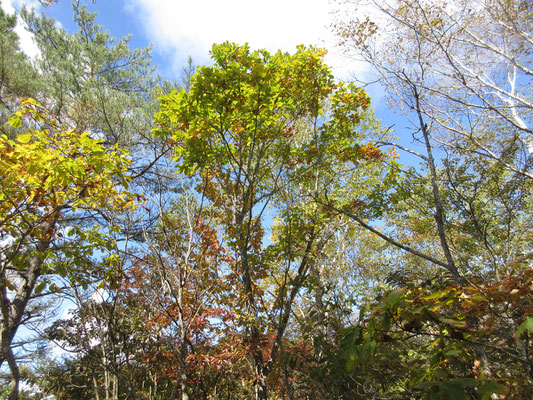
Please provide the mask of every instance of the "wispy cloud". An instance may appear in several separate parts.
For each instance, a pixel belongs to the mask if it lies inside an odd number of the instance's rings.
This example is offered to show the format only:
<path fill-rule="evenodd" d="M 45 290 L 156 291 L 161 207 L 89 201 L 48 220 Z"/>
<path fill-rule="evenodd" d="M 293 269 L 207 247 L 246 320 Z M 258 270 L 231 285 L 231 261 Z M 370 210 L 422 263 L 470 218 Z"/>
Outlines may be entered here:
<path fill-rule="evenodd" d="M 253 0 L 199 0 L 195 1 L 185 0 L 126 0 L 128 10 L 140 21 L 147 36 L 154 44 L 154 50 L 172 59 L 172 67 L 178 75 L 190 54 L 197 65 L 209 62 L 208 54 L 212 44 L 227 41 L 242 43 L 248 42 L 252 48 L 264 48 L 270 51 L 295 51 L 296 46 L 300 44 L 320 46 L 331 51 L 327 61 L 338 73 L 346 63 L 333 50 L 335 39 L 330 29 L 331 19 L 329 0 L 272 0 L 268 2 Z"/>
<path fill-rule="evenodd" d="M 33 39 L 33 35 L 25 29 L 23 22 L 18 17 L 16 26 L 14 30 L 19 37 L 20 48 L 25 54 L 32 58 L 36 58 L 39 54 L 39 50 Z M 40 4 L 35 0 L 3 0 L 1 3 L 3 10 L 10 15 L 23 6 L 30 8 L 39 8 Z"/>

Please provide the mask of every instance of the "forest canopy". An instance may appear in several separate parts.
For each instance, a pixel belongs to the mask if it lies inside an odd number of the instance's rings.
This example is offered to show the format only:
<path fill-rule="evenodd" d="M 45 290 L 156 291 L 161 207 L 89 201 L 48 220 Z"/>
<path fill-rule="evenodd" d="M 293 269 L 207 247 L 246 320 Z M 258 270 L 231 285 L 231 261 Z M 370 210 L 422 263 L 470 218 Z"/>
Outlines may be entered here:
<path fill-rule="evenodd" d="M 533 397 L 533 189 L 533 99 L 531 91 L 532 2 L 517 0 L 395 1 L 339 2 L 333 30 L 346 59 L 364 60 L 385 98 L 389 112 L 399 113 L 396 127 L 380 120 L 362 81 L 340 82 L 325 61 L 326 49 L 302 45 L 289 52 L 255 49 L 252 44 L 221 42 L 212 46 L 208 65 L 196 67 L 191 59 L 179 82 L 162 78 L 152 64 L 150 48 L 135 49 L 128 38 L 114 39 L 80 1 L 73 2 L 73 33 L 45 15 L 24 8 L 14 16 L 0 10 L 0 398 L 16 399 L 493 399 L 527 399 Z M 22 51 L 15 29 L 17 17 L 24 21 L 40 52 L 32 59 Z"/>

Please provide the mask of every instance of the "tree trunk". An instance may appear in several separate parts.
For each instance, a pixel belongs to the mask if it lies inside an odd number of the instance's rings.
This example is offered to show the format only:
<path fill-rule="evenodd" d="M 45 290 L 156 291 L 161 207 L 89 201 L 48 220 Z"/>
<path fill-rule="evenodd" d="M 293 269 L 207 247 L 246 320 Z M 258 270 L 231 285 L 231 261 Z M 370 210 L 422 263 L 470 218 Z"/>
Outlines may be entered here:
<path fill-rule="evenodd" d="M 427 153 L 427 160 L 430 172 L 433 198 L 435 209 L 434 217 L 437 225 L 438 234 L 443 251 L 447 261 L 447 268 L 453 276 L 455 283 L 459 286 L 463 286 L 463 281 L 459 273 L 451 252 L 446 236 L 444 222 L 445 224 L 445 215 L 440 193 L 435 165 L 429 135 L 428 126 L 424 121 L 420 104 L 419 93 L 415 85 L 412 86 L 416 104 L 416 111 L 419 121 L 420 129 L 423 135 Z"/>
<path fill-rule="evenodd" d="M 11 375 L 11 390 L 8 399 L 11 400 L 18 400 L 19 396 L 19 392 L 20 372 L 17 362 L 11 348 L 9 343 L 3 350 L 6 355 L 6 357 L 9 367 Z"/>
<path fill-rule="evenodd" d="M 9 400 L 16 400 L 19 396 L 19 390 L 20 372 L 14 355 L 11 348 L 12 342 L 20 325 L 28 303 L 34 291 L 37 281 L 41 275 L 41 266 L 43 262 L 42 253 L 46 251 L 50 245 L 49 239 L 40 239 L 35 246 L 35 252 L 30 258 L 28 268 L 22 276 L 23 285 L 17 286 L 13 300 L 9 299 L 6 288 L 7 275 L 5 271 L 8 261 L 2 260 L 0 299 L 1 316 L 0 329 L 0 368 L 5 360 L 7 360 L 11 375 L 12 387 Z M 43 238 L 51 237 L 56 224 L 56 218 L 52 218 L 43 226 L 44 230 Z"/>
<path fill-rule="evenodd" d="M 181 398 L 183 400 L 189 400 L 189 391 L 187 373 L 187 368 L 186 370 L 187 365 L 186 361 L 187 357 L 187 345 L 185 339 L 186 339 L 184 326 L 181 325 L 182 332 L 181 333 L 179 354 L 180 374 Z M 183 320 L 180 322 L 183 324 Z"/>
<path fill-rule="evenodd" d="M 441 199 L 438 184 L 435 164 L 427 126 L 423 120 L 422 112 L 420 108 L 419 95 L 416 86 L 412 85 L 416 103 L 416 111 L 419 119 L 420 127 L 424 137 L 428 157 L 428 163 L 430 170 L 432 188 L 435 207 L 435 219 L 437 224 L 438 232 L 442 248 L 448 263 L 448 269 L 452 274 L 456 285 L 462 287 L 464 283 L 463 279 L 460 275 L 449 247 L 444 228 L 445 216 L 444 210 Z M 481 367 L 484 374 L 489 377 L 492 375 L 490 366 L 490 362 L 487 356 L 484 346 L 478 344 L 474 344 L 474 350 L 478 359 L 482 362 Z M 479 322 L 477 317 L 470 317 L 469 322 L 475 327 Z"/>

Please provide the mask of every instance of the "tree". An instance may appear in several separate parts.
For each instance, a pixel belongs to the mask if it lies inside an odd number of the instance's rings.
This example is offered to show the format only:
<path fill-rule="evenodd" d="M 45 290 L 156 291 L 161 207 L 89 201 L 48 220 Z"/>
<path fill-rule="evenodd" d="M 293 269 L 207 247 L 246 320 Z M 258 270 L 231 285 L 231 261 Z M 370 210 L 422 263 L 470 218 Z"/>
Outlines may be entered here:
<path fill-rule="evenodd" d="M 166 211 L 161 207 L 157 229 L 147 236 L 147 250 L 145 255 L 137 260 L 128 288 L 131 292 L 129 297 L 139 303 L 139 307 L 147 310 L 146 317 L 151 327 L 158 333 L 160 349 L 149 354 L 151 368 L 169 381 L 176 380 L 172 393 L 181 392 L 181 399 L 188 399 L 193 392 L 198 399 L 198 380 L 193 379 L 191 375 L 206 377 L 206 358 L 216 363 L 209 353 L 213 346 L 221 345 L 225 322 L 229 316 L 228 304 L 232 304 L 230 282 L 225 280 L 221 265 L 228 261 L 229 256 L 217 238 L 218 212 L 184 187 L 183 193 L 173 199 L 171 206 Z M 209 391 L 217 393 L 216 383 Z M 205 385 L 210 379 L 201 379 Z"/>
<path fill-rule="evenodd" d="M 72 129 L 79 132 L 88 131 L 102 138 L 107 147 L 118 143 L 135 157 L 130 168 L 135 168 L 138 175 L 146 166 L 146 161 L 141 163 L 138 159 L 144 151 L 154 151 L 156 144 L 150 139 L 151 119 L 156 107 L 154 87 L 167 85 L 155 75 L 150 63 L 150 48 L 132 50 L 129 46 L 129 36 L 117 40 L 95 22 L 96 13 L 90 13 L 84 5 L 73 3 L 73 18 L 78 28 L 78 32 L 68 33 L 56 25 L 55 20 L 22 8 L 21 17 L 33 35 L 41 54 L 37 61 L 45 86 L 40 100 L 66 129 Z M 151 157 L 147 157 L 143 153 L 143 158 L 151 161 Z"/>
<path fill-rule="evenodd" d="M 41 84 L 38 74 L 25 55 L 20 49 L 17 35 L 14 31 L 16 20 L 16 15 L 8 16 L 0 7 L 0 113 L 2 120 L 1 132 L 9 136 L 13 135 L 12 128 L 6 123 L 12 114 L 19 106 L 21 97 L 34 97 L 39 91 Z"/>
<path fill-rule="evenodd" d="M 122 287 L 118 287 L 114 290 L 100 291 L 101 299 L 93 293 L 91 298 L 78 299 L 77 307 L 70 313 L 70 319 L 56 321 L 46 329 L 46 336 L 69 355 L 61 358 L 50 356 L 36 372 L 33 381 L 44 394 L 51 395 L 58 399 L 76 399 L 82 397 L 88 399 L 111 398 L 116 399 L 161 398 L 162 394 L 170 395 L 170 391 L 165 392 L 166 383 L 146 361 L 149 356 L 161 343 L 157 343 L 157 331 L 147 328 L 146 312 L 141 305 L 135 302 L 133 297 L 125 296 Z"/>
<path fill-rule="evenodd" d="M 75 21 L 80 29 L 71 34 L 58 27 L 54 20 L 23 9 L 21 15 L 40 48 L 40 56 L 34 61 L 40 72 L 24 81 L 41 83 L 38 93 L 33 93 L 45 107 L 49 119 L 54 121 L 56 131 L 90 132 L 90 137 L 103 139 L 99 144 L 115 153 L 117 143 L 131 151 L 128 157 L 132 162 L 123 165 L 129 170 L 120 172 L 130 177 L 129 184 L 137 192 L 143 192 L 152 195 L 158 192 L 174 193 L 176 189 L 165 170 L 164 158 L 169 149 L 169 145 L 153 138 L 151 134 L 152 117 L 156 106 L 155 87 L 160 86 L 163 92 L 175 86 L 156 77 L 150 65 L 150 49 L 130 50 L 127 37 L 117 41 L 95 23 L 95 14 L 90 13 L 76 1 L 73 5 Z M 101 208 L 81 213 L 61 214 L 57 226 L 78 225 L 80 229 L 90 231 L 93 224 L 101 225 L 106 234 L 106 246 L 114 249 L 116 267 L 108 269 L 99 257 L 89 258 L 89 249 L 81 243 L 77 249 L 73 242 L 71 252 L 79 251 L 80 259 L 86 258 L 88 273 L 80 280 L 70 274 L 58 274 L 53 281 L 57 286 L 47 298 L 48 290 L 41 292 L 38 299 L 57 298 L 71 292 L 81 298 L 95 289 L 98 284 L 104 281 L 110 284 L 112 293 L 114 284 L 119 284 L 122 278 L 114 274 L 131 266 L 135 251 L 131 243 L 141 243 L 154 224 L 151 204 L 147 204 L 141 213 L 130 207 L 120 208 Z M 38 315 L 27 307 L 23 325 L 28 326 Z M 18 54 L 21 62 L 14 77 L 18 81 L 26 78 L 21 73 L 24 69 L 22 54 Z M 14 356 L 21 357 L 26 353 L 21 348 Z M 66 275 L 60 284 L 57 276 Z M 14 42 L 16 35 L 12 34 L 8 38 Z M 12 104 L 18 103 L 18 99 L 13 96 Z M 29 303 L 36 306 L 36 299 Z M 63 262 L 67 263 L 69 259 L 65 256 Z M 86 308 L 87 313 L 95 308 Z M 79 336 L 80 340 L 89 336 Z"/>
<path fill-rule="evenodd" d="M 46 392 L 66 399 L 79 397 L 82 387 L 87 398 L 98 398 L 103 395 L 120 398 L 140 397 L 145 398 L 207 398 L 211 395 L 226 396 L 237 399 L 241 393 L 236 378 L 237 357 L 229 347 L 238 344 L 231 336 L 238 336 L 231 323 L 232 314 L 229 306 L 232 302 L 231 282 L 220 269 L 221 260 L 225 260 L 227 255 L 217 238 L 216 212 L 205 204 L 199 203 L 190 192 L 186 191 L 173 200 L 171 207 L 162 212 L 156 230 L 147 234 L 146 247 L 135 259 L 134 264 L 115 290 L 108 290 L 105 298 L 98 302 L 88 299 L 80 302 L 71 319 L 55 322 L 48 335 L 61 346 L 74 354 L 74 359 L 69 359 L 42 370 L 41 384 Z M 87 371 L 80 375 L 75 368 Z M 84 377 L 85 383 L 78 381 Z"/>
<path fill-rule="evenodd" d="M 433 210 L 443 261 L 404 246 L 405 250 L 448 269 L 457 283 L 462 284 L 461 274 L 468 274 L 472 269 L 468 253 L 461 255 L 453 226 L 473 226 L 477 232 L 470 231 L 470 239 L 491 258 L 494 270 L 509 271 L 510 265 L 503 266 L 507 260 L 512 264 L 509 254 L 501 256 L 495 266 L 497 249 L 508 249 L 514 235 L 499 236 L 496 226 L 508 225 L 508 233 L 525 222 L 518 213 L 509 213 L 508 205 L 513 203 L 522 208 L 529 202 L 527 192 L 531 178 L 531 156 L 527 151 L 532 135 L 526 124 L 531 114 L 527 90 L 530 73 L 525 58 L 528 52 L 528 19 L 521 18 L 518 12 L 528 6 L 521 2 L 486 1 L 476 6 L 466 1 L 457 3 L 454 7 L 437 5 L 430 2 L 406 1 L 393 5 L 383 2 L 372 3 L 380 18 L 390 21 L 389 28 L 378 29 L 378 24 L 369 17 L 340 21 L 336 28 L 346 49 L 354 50 L 374 67 L 390 96 L 391 104 L 403 110 L 412 120 L 413 138 L 422 144 L 424 150 L 410 149 L 395 141 L 381 140 L 383 145 L 392 145 L 419 157 L 427 170 L 428 184 L 432 192 L 428 206 Z M 492 191 L 497 180 L 500 187 L 509 188 L 494 194 L 498 200 L 483 199 L 482 187 Z M 419 172 L 412 168 L 406 175 L 413 182 L 420 181 Z M 488 201 L 495 206 L 490 210 L 482 205 Z M 401 242 L 381 235 L 395 245 Z M 495 218 L 486 216 L 489 211 Z"/>
<path fill-rule="evenodd" d="M 352 20 L 352 15 L 336 24 L 336 30 L 346 51 L 370 63 L 387 92 L 389 104 L 403 111 L 411 123 L 413 141 L 421 145 L 409 147 L 389 137 L 375 139 L 377 143 L 398 148 L 417 157 L 423 167 L 409 167 L 402 172 L 394 203 L 385 215 L 386 228 L 379 230 L 355 213 L 344 213 L 385 241 L 392 255 L 389 285 L 396 289 L 377 306 L 379 317 L 361 321 L 349 334 L 350 348 L 356 353 L 366 346 L 365 359 L 353 354 L 353 360 L 381 362 L 374 355 L 386 346 L 395 351 L 407 351 L 400 346 L 424 348 L 419 357 L 428 357 L 432 349 L 418 332 L 406 333 L 401 344 L 395 347 L 397 329 L 415 325 L 430 337 L 439 338 L 462 348 L 477 359 L 475 370 L 488 379 L 498 379 L 502 352 L 516 356 L 529 346 L 528 338 L 512 339 L 513 333 L 519 323 L 525 323 L 523 313 L 509 317 L 505 312 L 512 300 L 504 304 L 481 281 L 492 288 L 506 286 L 509 281 L 522 281 L 524 272 L 531 268 L 531 246 L 527 242 L 531 232 L 531 131 L 528 126 L 531 118 L 530 92 L 531 72 L 527 64 L 531 46 L 529 5 L 524 2 L 502 2 L 498 1 L 441 3 L 414 1 L 387 2 L 376 1 L 372 3 L 373 16 L 360 9 L 359 18 Z M 454 326 L 443 327 L 450 321 L 433 324 L 442 316 L 420 317 L 418 308 L 414 311 L 385 316 L 380 312 L 392 304 L 402 289 L 406 291 L 407 301 L 420 306 L 421 301 L 413 287 L 420 285 L 436 290 L 450 291 L 450 277 L 437 273 L 436 266 L 445 268 L 456 286 L 454 293 L 468 299 L 473 290 L 487 300 L 486 307 L 494 313 L 469 313 L 457 298 L 449 299 L 443 312 L 464 308 L 459 318 L 470 328 L 463 338 L 455 337 Z M 426 388 L 428 395 L 443 395 L 456 389 L 459 397 L 474 392 L 483 397 L 490 389 L 455 379 L 465 379 L 447 372 L 437 378 L 444 383 L 440 386 L 427 382 L 416 389 Z M 494 352 L 494 337 L 480 335 L 485 321 L 494 318 L 507 322 L 508 338 L 497 345 L 500 356 Z M 359 383 L 378 394 L 387 377 L 373 382 Z M 406 381 L 402 392 L 414 395 L 412 381 Z M 506 391 L 513 391 L 513 378 L 505 381 Z M 529 308 L 531 298 L 526 294 L 523 307 Z M 520 357 L 524 365 L 530 365 L 528 357 Z M 474 368 L 463 362 L 461 368 Z M 391 389 L 398 383 L 391 381 Z"/>
<path fill-rule="evenodd" d="M 532 108 L 530 89 L 531 70 L 528 63 L 532 40 L 530 24 L 531 4 L 526 1 L 510 1 L 490 0 L 479 2 L 464 0 L 446 4 L 430 1 L 408 0 L 392 4 L 385 1 L 369 1 L 370 9 L 378 12 L 372 17 L 361 8 L 360 18 L 339 20 L 336 29 L 345 48 L 355 52 L 374 67 L 380 79 L 390 91 L 393 104 L 405 110 L 416 110 L 415 101 L 420 103 L 418 107 L 429 119 L 428 125 L 443 135 L 435 139 L 448 147 L 479 154 L 513 171 L 530 176 L 528 160 L 533 151 L 530 125 Z M 485 137 L 489 120 L 494 120 L 504 128 L 505 135 Z M 521 150 L 510 159 L 506 153 L 517 144 Z M 412 90 L 413 85 L 417 87 L 418 97 L 417 101 Z M 379 23 L 380 19 L 386 20 L 388 24 Z"/>
<path fill-rule="evenodd" d="M 321 232 L 335 214 L 316 204 L 312 198 L 328 188 L 333 192 L 348 188 L 344 185 L 355 174 L 362 171 L 359 165 L 376 164 L 388 157 L 373 146 L 356 143 L 360 134 L 358 127 L 370 102 L 364 92 L 353 85 L 335 84 L 330 71 L 322 62 L 323 52 L 299 47 L 294 56 L 279 52 L 273 55 L 265 51 L 251 51 L 249 47 L 225 43 L 212 48 L 213 67 L 201 67 L 193 77 L 190 92 L 181 91 L 162 96 L 160 110 L 156 115 L 156 135 L 173 139 L 178 170 L 190 176 L 200 194 L 220 211 L 220 232 L 232 259 L 225 268 L 237 278 L 235 290 L 238 300 L 233 310 L 242 328 L 242 343 L 248 350 L 248 360 L 252 376 L 250 384 L 253 398 L 266 399 L 269 385 L 268 380 L 279 358 L 295 300 L 308 278 L 310 269 L 319 250 Z M 274 218 L 272 245 L 265 244 L 265 218 L 269 211 Z M 340 171 L 346 174 L 344 179 L 338 180 Z"/>
<path fill-rule="evenodd" d="M 75 32 L 69 33 L 57 25 L 54 19 L 23 9 L 20 15 L 33 35 L 41 54 L 36 62 L 41 72 L 41 80 L 46 83 L 40 100 L 55 117 L 64 129 L 72 129 L 78 132 L 89 131 L 93 135 L 104 140 L 103 144 L 110 148 L 117 144 L 128 151 L 132 163 L 128 166 L 132 179 L 130 183 L 137 193 L 147 193 L 147 198 L 156 197 L 159 190 L 171 193 L 179 189 L 167 171 L 165 159 L 170 153 L 170 145 L 151 135 L 153 116 L 157 109 L 158 87 L 164 94 L 180 85 L 165 81 L 158 76 L 151 65 L 151 48 L 132 49 L 129 43 L 130 37 L 115 39 L 101 26 L 96 23 L 97 14 L 88 11 L 86 6 L 73 1 L 73 18 L 78 28 Z M 108 215 L 100 223 L 105 226 L 112 218 L 121 228 L 121 242 L 132 243 L 142 241 L 144 233 L 156 222 L 158 207 L 147 204 L 142 213 L 136 213 Z"/>
<path fill-rule="evenodd" d="M 120 149 L 108 150 L 103 147 L 100 140 L 92 139 L 87 132 L 79 134 L 73 131 L 59 130 L 57 122 L 49 117 L 47 110 L 32 99 L 23 101 L 23 107 L 10 121 L 14 127 L 21 127 L 24 120 L 28 124 L 24 131 L 13 141 L 3 134 L 1 145 L 0 175 L 2 179 L 0 196 L 1 200 L 0 211 L 2 250 L 0 254 L 0 277 L 2 284 L 0 292 L 1 320 L 1 350 L 0 365 L 7 360 L 12 376 L 12 388 L 10 399 L 17 399 L 18 393 L 19 371 L 11 345 L 19 327 L 25 322 L 28 303 L 48 291 L 57 291 L 54 275 L 68 277 L 71 281 L 86 284 L 95 269 L 102 268 L 104 276 L 111 280 L 119 267 L 116 252 L 108 235 L 109 230 L 102 230 L 97 226 L 85 230 L 77 222 L 81 216 L 108 210 L 122 210 L 133 206 L 133 195 L 127 191 L 127 178 L 124 173 L 129 162 Z M 97 250 L 103 252 L 104 256 L 100 265 L 94 265 L 88 258 Z"/>
<path fill-rule="evenodd" d="M 169 146 L 151 137 L 151 120 L 156 107 L 155 86 L 160 85 L 164 91 L 170 85 L 154 75 L 150 62 L 150 49 L 131 50 L 127 38 L 116 40 L 100 26 L 95 23 L 96 16 L 77 2 L 73 4 L 75 21 L 80 29 L 73 33 L 68 33 L 57 25 L 54 20 L 23 9 L 21 15 L 35 39 L 41 54 L 34 61 L 40 73 L 38 82 L 42 83 L 36 97 L 45 107 L 49 116 L 57 123 L 57 130 L 73 130 L 78 133 L 89 131 L 91 137 L 103 139 L 101 144 L 113 152 L 117 143 L 130 151 L 127 175 L 131 177 L 129 184 L 137 193 L 142 192 L 152 193 L 160 189 L 159 176 L 165 172 L 161 161 L 169 150 Z M 133 244 L 142 241 L 145 229 L 149 229 L 156 219 L 143 208 L 143 212 L 131 209 L 101 209 L 97 212 L 76 214 L 76 223 L 89 230 L 93 224 L 100 224 L 105 230 L 112 226 L 121 228 L 109 233 L 122 257 L 122 268 L 126 269 L 129 264 L 129 256 Z M 93 269 L 94 286 L 87 282 L 87 290 L 94 290 L 99 281 L 107 279 L 105 268 Z M 67 280 L 64 286 L 72 286 L 72 282 Z"/>
<path fill-rule="evenodd" d="M 414 398 L 475 398 L 488 399 L 497 393 L 512 398 L 529 398 L 532 391 L 531 379 L 532 363 L 528 352 L 531 345 L 528 331 L 531 327 L 531 269 L 490 284 L 477 282 L 472 286 L 462 288 L 437 282 L 419 286 L 412 285 L 386 292 L 383 298 L 362 310 L 359 325 L 347 328 L 341 333 L 340 350 L 335 356 L 343 358 L 347 368 L 343 383 L 351 389 L 345 393 L 351 399 L 354 392 L 359 393 L 358 398 L 389 396 L 408 396 Z M 475 346 L 483 346 L 485 355 L 492 361 L 488 375 L 475 351 Z M 522 343 L 517 347 L 514 343 L 518 340 Z"/>

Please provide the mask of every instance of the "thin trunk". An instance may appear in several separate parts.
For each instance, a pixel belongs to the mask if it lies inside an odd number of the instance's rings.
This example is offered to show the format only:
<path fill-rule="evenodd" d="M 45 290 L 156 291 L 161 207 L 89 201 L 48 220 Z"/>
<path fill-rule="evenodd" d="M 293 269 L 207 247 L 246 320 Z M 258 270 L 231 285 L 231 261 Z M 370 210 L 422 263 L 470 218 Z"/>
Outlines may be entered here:
<path fill-rule="evenodd" d="M 419 120 L 421 130 L 423 134 L 428 156 L 428 163 L 430 171 L 433 196 L 435 207 L 435 213 L 434 217 L 437 224 L 438 233 L 442 248 L 448 263 L 448 269 L 452 274 L 456 285 L 462 287 L 464 284 L 463 280 L 459 273 L 450 250 L 444 227 L 445 215 L 438 184 L 437 174 L 430 141 L 428 128 L 424 121 L 419 100 L 419 94 L 416 87 L 413 84 L 413 90 L 416 103 L 416 110 Z M 484 346 L 480 344 L 474 344 L 474 350 L 477 357 L 481 362 L 483 373 L 487 376 L 491 376 L 490 362 L 487 356 Z M 476 317 L 470 317 L 469 322 L 474 326 L 480 323 Z"/>
<path fill-rule="evenodd" d="M 413 84 L 413 92 L 416 104 L 416 111 L 419 121 L 420 128 L 423 135 L 427 153 L 427 162 L 430 170 L 431 182 L 435 212 L 434 216 L 437 226 L 438 234 L 443 251 L 447 261 L 447 268 L 453 276 L 455 283 L 459 286 L 463 286 L 463 281 L 459 273 L 452 255 L 449 246 L 445 231 L 445 215 L 439 188 L 437 174 L 430 141 L 428 127 L 424 121 L 421 109 L 419 94 L 417 89 Z"/>
<path fill-rule="evenodd" d="M 245 259 L 241 260 L 243 271 L 243 282 L 246 296 L 245 307 L 246 313 L 252 324 L 246 327 L 246 334 L 251 354 L 251 362 L 254 375 L 254 396 L 255 400 L 267 400 L 267 394 L 266 379 L 267 375 L 261 347 L 261 334 L 256 324 L 258 316 L 258 312 L 253 293 L 252 283 L 248 266 L 247 253 Z"/>
<path fill-rule="evenodd" d="M 257 319 L 259 315 L 253 291 L 253 285 L 250 270 L 248 250 L 248 236 L 241 231 L 239 233 L 239 245 L 238 249 L 241 263 L 240 267 L 242 272 L 242 280 L 245 297 L 245 311 L 249 325 L 245 328 L 247 342 L 249 346 L 250 354 L 250 361 L 254 376 L 254 400 L 266 400 L 268 391 L 266 384 L 267 370 L 266 372 L 261 346 L 261 334 L 256 324 Z M 235 215 L 235 226 L 242 227 L 246 210 L 242 210 Z M 244 195 L 243 208 L 245 209 L 248 202 L 248 196 Z"/>
<path fill-rule="evenodd" d="M 266 383 L 268 372 L 265 367 L 261 344 L 261 333 L 256 325 L 258 315 L 258 311 L 254 299 L 252 288 L 252 284 L 249 271 L 243 273 L 243 277 L 246 296 L 245 309 L 248 316 L 250 317 L 251 325 L 246 327 L 246 334 L 251 354 L 251 361 L 254 377 L 254 396 L 255 400 L 266 400 L 268 395 L 268 389 Z"/>
<path fill-rule="evenodd" d="M 314 282 L 316 285 L 315 294 L 314 292 L 316 315 L 316 321 L 324 322 L 317 326 L 319 337 L 326 339 L 328 330 L 327 323 L 327 310 L 324 303 L 323 299 L 326 293 L 325 288 L 323 277 L 320 267 L 313 264 L 310 269 L 311 273 L 314 278 Z M 322 354 L 320 353 L 317 355 L 320 360 Z"/>
<path fill-rule="evenodd" d="M 285 362 L 284 364 L 284 377 L 286 390 L 287 396 L 289 400 L 294 400 L 293 391 L 292 385 L 290 381 L 290 376 L 288 366 Z"/>
<path fill-rule="evenodd" d="M 13 340 L 20 325 L 28 303 L 33 293 L 38 280 L 41 275 L 41 267 L 43 262 L 42 253 L 46 251 L 50 245 L 50 239 L 40 239 L 35 246 L 35 253 L 30 257 L 29 266 L 21 278 L 23 282 L 16 290 L 13 300 L 10 300 L 7 292 L 5 283 L 7 279 L 5 272 L 7 261 L 2 261 L 2 273 L 0 277 L 2 279 L 0 291 L 0 306 L 1 310 L 0 337 L 1 341 L 0 348 L 0 368 L 5 360 L 7 360 L 11 375 L 12 387 L 9 400 L 18 400 L 19 392 L 20 371 L 15 357 L 12 351 L 11 346 Z M 43 237 L 51 237 L 56 223 L 56 218 L 51 218 L 43 227 Z"/>
<path fill-rule="evenodd" d="M 17 362 L 9 344 L 6 349 L 5 347 L 3 350 L 6 357 L 11 374 L 11 390 L 8 399 L 11 400 L 18 400 L 19 396 L 19 392 L 20 372 Z"/>
<path fill-rule="evenodd" d="M 96 378 L 94 375 L 92 379 L 93 385 L 93 389 L 95 394 L 95 398 L 96 400 L 100 400 L 100 398 Z"/>
<path fill-rule="evenodd" d="M 109 381 L 108 360 L 107 360 L 105 347 L 102 342 L 102 346 L 101 346 L 103 354 L 102 359 L 102 363 L 104 367 L 104 382 L 105 398 L 106 400 L 110 400 L 109 392 L 109 388 L 110 384 Z"/>
<path fill-rule="evenodd" d="M 187 363 L 186 361 L 188 353 L 187 351 L 186 336 L 186 328 L 184 324 L 183 310 L 182 303 L 182 287 L 180 281 L 179 290 L 179 296 L 178 300 L 179 304 L 179 315 L 180 337 L 179 359 L 180 371 L 180 375 L 181 397 L 182 400 L 189 400 L 189 391 L 187 375 Z"/>

